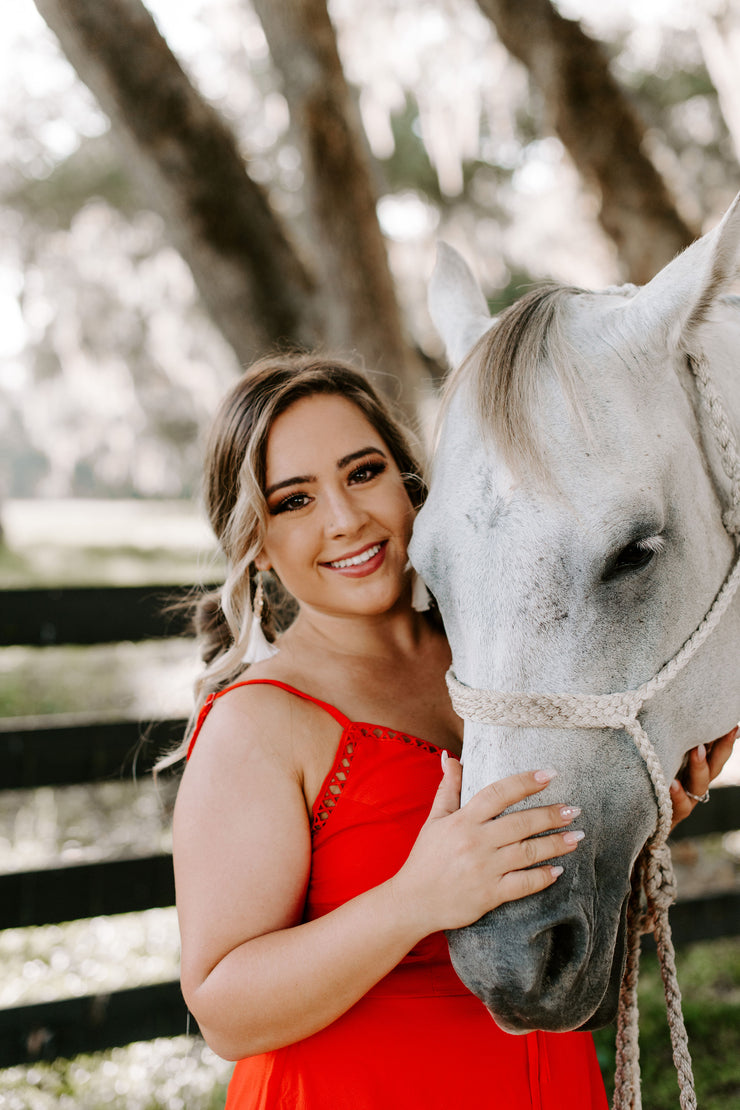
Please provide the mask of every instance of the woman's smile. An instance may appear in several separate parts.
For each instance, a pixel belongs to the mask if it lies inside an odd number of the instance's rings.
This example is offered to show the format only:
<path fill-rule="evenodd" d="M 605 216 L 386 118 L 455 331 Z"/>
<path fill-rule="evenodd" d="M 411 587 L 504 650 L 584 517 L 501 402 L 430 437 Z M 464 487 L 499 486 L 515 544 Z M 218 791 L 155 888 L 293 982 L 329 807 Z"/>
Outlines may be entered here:
<path fill-rule="evenodd" d="M 387 542 L 385 541 L 368 545 L 357 553 L 329 562 L 321 564 L 333 571 L 340 572 L 347 576 L 360 577 L 371 574 L 383 564 Z"/>
<path fill-rule="evenodd" d="M 400 472 L 388 448 L 361 410 L 341 395 L 330 394 L 299 399 L 275 419 L 267 441 L 265 487 L 268 515 L 264 547 L 256 561 L 261 570 L 271 567 L 302 607 L 337 615 L 375 615 L 389 611 L 408 587 L 407 552 L 414 512 Z"/>

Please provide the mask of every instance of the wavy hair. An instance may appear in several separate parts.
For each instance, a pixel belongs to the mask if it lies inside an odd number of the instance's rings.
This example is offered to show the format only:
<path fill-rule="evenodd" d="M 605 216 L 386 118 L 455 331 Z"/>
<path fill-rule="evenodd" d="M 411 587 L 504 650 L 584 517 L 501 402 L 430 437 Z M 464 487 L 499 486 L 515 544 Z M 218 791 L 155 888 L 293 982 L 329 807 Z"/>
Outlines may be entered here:
<path fill-rule="evenodd" d="M 255 363 L 227 393 L 215 415 L 206 444 L 204 472 L 204 500 L 209 519 L 227 563 L 223 587 L 200 595 L 192 607 L 192 622 L 200 643 L 205 669 L 195 683 L 195 708 L 182 744 L 157 764 L 160 770 L 184 757 L 198 714 L 207 697 L 232 682 L 245 668 L 244 656 L 254 618 L 253 602 L 257 579 L 255 560 L 264 545 L 268 514 L 264 495 L 267 441 L 276 418 L 298 400 L 319 394 L 341 396 L 356 405 L 381 437 L 397 465 L 412 505 L 418 510 L 427 495 L 415 438 L 361 372 L 342 360 L 313 353 L 268 356 Z M 273 640 L 276 633 L 272 605 L 274 593 L 268 590 L 262 625 L 268 639 Z"/>

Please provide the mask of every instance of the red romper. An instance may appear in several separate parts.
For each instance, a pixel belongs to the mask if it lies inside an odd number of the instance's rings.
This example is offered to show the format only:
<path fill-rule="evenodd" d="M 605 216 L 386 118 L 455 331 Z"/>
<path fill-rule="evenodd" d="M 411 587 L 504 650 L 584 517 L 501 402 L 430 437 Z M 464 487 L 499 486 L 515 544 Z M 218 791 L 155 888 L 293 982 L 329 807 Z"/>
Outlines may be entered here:
<path fill-rule="evenodd" d="M 452 967 L 443 933 L 430 934 L 348 1011 L 324 1029 L 296 1043 L 236 1062 L 225 1110 L 555 1110 L 607 1110 L 607 1100 L 591 1036 L 580 1032 L 513 1035 L 501 1031 L 481 1002 L 460 982 Z M 344 728 L 334 763 L 324 783 L 312 813 L 312 863 L 304 919 L 314 919 L 394 875 L 403 865 L 430 808 L 441 778 L 440 747 L 383 726 L 351 721 L 335 708 L 278 681 L 253 680 L 279 687 L 324 709 Z M 202 709 L 190 748 L 215 698 L 225 695 L 230 687 L 210 697 Z"/>

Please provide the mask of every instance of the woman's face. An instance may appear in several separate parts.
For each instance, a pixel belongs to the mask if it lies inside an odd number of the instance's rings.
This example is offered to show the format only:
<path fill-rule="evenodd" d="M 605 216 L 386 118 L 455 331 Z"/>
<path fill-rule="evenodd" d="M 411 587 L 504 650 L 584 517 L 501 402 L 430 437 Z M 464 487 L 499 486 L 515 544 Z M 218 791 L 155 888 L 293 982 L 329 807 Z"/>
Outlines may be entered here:
<path fill-rule="evenodd" d="M 272 568 L 303 607 L 337 615 L 368 615 L 386 612 L 398 601 L 405 584 L 404 572 L 414 512 L 396 464 L 386 444 L 358 407 L 340 395 L 317 394 L 297 401 L 274 421 L 267 443 L 265 495 L 269 511 L 265 543 L 256 563 L 259 569 Z"/>

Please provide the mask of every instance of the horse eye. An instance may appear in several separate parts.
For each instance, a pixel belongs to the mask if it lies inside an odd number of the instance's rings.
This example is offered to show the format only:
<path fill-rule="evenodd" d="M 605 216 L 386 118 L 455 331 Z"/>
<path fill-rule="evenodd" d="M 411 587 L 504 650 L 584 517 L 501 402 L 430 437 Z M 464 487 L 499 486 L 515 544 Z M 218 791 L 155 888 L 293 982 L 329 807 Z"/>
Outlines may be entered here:
<path fill-rule="evenodd" d="M 610 561 L 604 573 L 604 579 L 610 579 L 628 571 L 637 570 L 647 566 L 662 547 L 662 542 L 658 536 L 650 540 L 643 539 L 631 542 L 619 551 Z"/>

